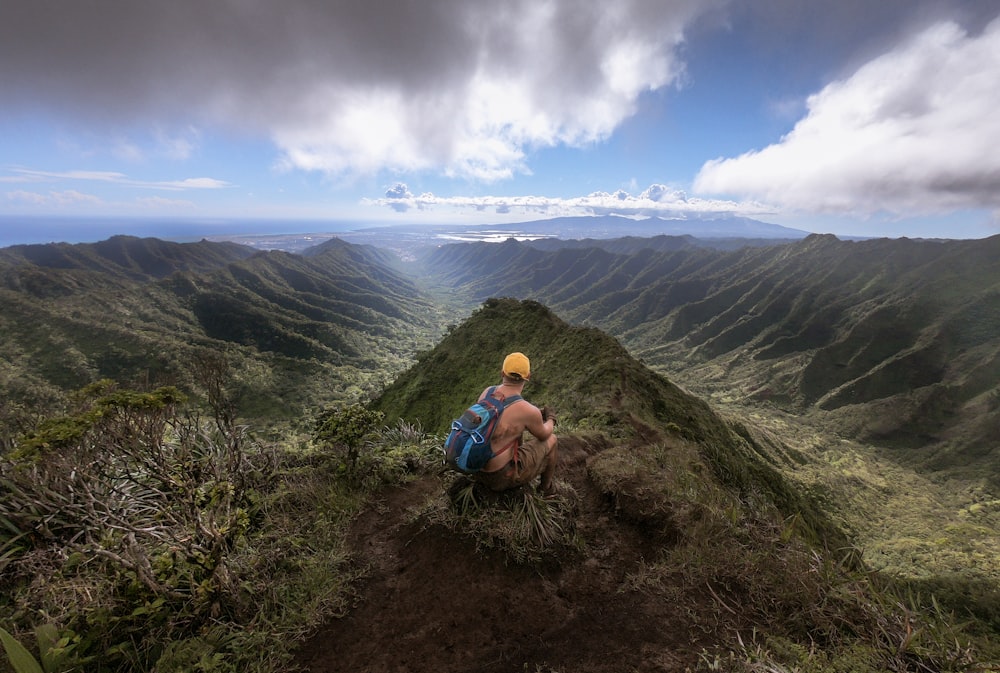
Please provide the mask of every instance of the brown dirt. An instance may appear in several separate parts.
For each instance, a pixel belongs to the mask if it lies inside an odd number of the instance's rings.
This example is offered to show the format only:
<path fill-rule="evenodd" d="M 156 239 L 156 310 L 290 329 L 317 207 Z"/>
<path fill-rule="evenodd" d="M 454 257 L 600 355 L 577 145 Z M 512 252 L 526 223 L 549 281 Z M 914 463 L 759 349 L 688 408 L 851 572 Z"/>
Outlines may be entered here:
<path fill-rule="evenodd" d="M 586 459 L 602 447 L 569 437 L 560 439 L 560 479 L 570 482 L 580 498 L 576 526 L 586 543 L 586 552 L 534 566 L 507 564 L 500 552 L 477 552 L 474 541 L 444 530 L 409 523 L 405 511 L 444 489 L 438 477 L 425 477 L 392 490 L 355 521 L 350 537 L 358 560 L 371 566 L 356 606 L 347 615 L 326 625 L 301 648 L 296 663 L 312 673 L 361 672 L 400 673 L 469 671 L 496 673 L 516 671 L 574 673 L 602 672 L 671 673 L 695 668 L 697 653 L 714 641 L 713 634 L 693 626 L 690 619 L 691 595 L 684 598 L 685 608 L 629 581 L 627 576 L 638 571 L 643 561 L 653 561 L 664 541 L 658 531 L 618 518 L 614 505 L 586 478 Z"/>

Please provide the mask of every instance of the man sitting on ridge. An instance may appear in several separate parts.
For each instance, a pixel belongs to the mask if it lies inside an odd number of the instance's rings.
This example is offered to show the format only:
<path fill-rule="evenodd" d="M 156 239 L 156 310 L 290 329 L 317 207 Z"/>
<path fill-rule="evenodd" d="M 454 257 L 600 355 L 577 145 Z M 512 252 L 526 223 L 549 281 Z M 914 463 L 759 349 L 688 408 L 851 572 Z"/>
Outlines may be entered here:
<path fill-rule="evenodd" d="M 504 491 L 531 483 L 535 477 L 541 475 L 540 491 L 547 496 L 554 493 L 554 475 L 557 462 L 557 437 L 553 434 L 556 421 L 555 415 L 546 408 L 540 409 L 526 400 L 519 400 L 508 405 L 500 417 L 491 439 L 492 449 L 495 455 L 474 478 L 478 482 L 495 491 Z M 496 394 L 508 397 L 521 394 L 525 384 L 530 379 L 530 363 L 528 358 L 520 352 L 513 352 L 504 359 L 501 372 L 502 382 L 496 389 Z M 522 438 L 524 431 L 531 433 L 525 442 Z M 490 388 L 486 388 L 478 399 L 485 397 Z"/>

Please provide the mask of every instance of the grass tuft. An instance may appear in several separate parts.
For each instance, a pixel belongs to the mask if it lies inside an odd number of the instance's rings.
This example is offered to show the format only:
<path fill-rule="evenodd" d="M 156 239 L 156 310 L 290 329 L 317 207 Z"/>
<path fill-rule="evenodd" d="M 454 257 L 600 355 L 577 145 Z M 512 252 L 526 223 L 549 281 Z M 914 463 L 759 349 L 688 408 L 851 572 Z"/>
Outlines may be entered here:
<path fill-rule="evenodd" d="M 499 550 L 508 561 L 518 564 L 533 563 L 557 557 L 565 553 L 580 549 L 581 543 L 576 531 L 573 515 L 577 507 L 578 497 L 572 486 L 557 480 L 557 495 L 546 497 L 528 486 L 500 493 L 495 493 L 465 477 L 456 474 L 444 493 L 430 501 L 424 509 L 416 513 L 416 518 L 426 525 L 440 525 L 448 530 L 473 539 L 478 551 Z"/>

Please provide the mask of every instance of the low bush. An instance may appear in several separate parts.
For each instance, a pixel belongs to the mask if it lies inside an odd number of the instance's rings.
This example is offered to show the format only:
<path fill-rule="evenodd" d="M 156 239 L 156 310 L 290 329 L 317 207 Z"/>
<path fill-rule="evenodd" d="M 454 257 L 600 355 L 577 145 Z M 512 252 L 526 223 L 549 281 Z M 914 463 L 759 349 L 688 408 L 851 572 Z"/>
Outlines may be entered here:
<path fill-rule="evenodd" d="M 402 422 L 391 428 L 367 428 L 358 437 L 349 471 L 343 455 L 329 446 L 292 452 L 260 444 L 248 428 L 236 424 L 226 404 L 213 407 L 216 412 L 202 417 L 172 387 L 143 392 L 122 390 L 107 380 L 80 392 L 70 414 L 47 419 L 13 441 L 0 457 L 0 612 L 7 615 L 0 623 L 40 662 L 58 660 L 60 670 L 131 671 L 274 671 L 286 667 L 296 644 L 325 620 L 346 610 L 360 572 L 346 552 L 345 527 L 374 487 L 404 479 L 436 463 L 437 440 Z"/>

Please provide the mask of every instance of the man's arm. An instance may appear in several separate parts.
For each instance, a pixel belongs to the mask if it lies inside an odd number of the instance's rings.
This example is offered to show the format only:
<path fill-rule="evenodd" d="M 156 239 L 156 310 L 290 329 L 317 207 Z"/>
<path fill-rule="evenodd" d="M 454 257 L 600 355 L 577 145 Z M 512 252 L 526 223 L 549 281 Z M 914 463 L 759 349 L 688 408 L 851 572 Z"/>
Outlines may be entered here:
<path fill-rule="evenodd" d="M 529 403 L 524 405 L 525 421 L 525 427 L 530 433 L 540 441 L 545 441 L 554 433 L 555 419 L 543 420 L 542 412 L 534 405 Z"/>

